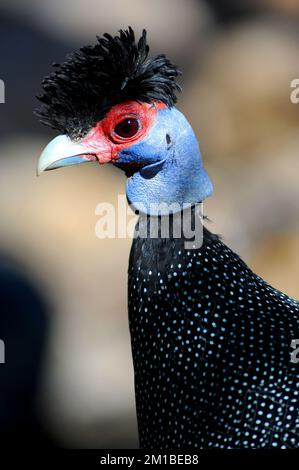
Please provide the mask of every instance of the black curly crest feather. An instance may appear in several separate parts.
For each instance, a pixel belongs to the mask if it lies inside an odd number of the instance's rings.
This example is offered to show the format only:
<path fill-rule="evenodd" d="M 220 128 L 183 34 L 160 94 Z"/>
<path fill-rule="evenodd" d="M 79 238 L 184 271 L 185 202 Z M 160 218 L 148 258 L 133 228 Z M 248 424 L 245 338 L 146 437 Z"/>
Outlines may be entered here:
<path fill-rule="evenodd" d="M 97 43 L 93 46 L 82 47 L 79 51 L 68 55 L 66 61 L 62 64 L 52 64 L 58 69 L 49 76 L 45 77 L 42 83 L 43 94 L 37 97 L 41 101 L 42 105 L 36 112 L 42 123 L 68 135 L 74 140 L 83 137 L 107 112 L 114 105 L 125 101 L 132 100 L 147 102 L 158 100 L 163 102 L 170 107 L 176 102 L 176 91 L 181 91 L 176 81 L 179 71 L 164 55 L 158 55 L 152 58 L 148 57 L 149 49 L 146 39 L 145 29 L 137 43 L 134 32 L 130 26 L 127 30 L 120 30 L 119 35 L 114 37 L 108 34 L 97 38 Z"/>

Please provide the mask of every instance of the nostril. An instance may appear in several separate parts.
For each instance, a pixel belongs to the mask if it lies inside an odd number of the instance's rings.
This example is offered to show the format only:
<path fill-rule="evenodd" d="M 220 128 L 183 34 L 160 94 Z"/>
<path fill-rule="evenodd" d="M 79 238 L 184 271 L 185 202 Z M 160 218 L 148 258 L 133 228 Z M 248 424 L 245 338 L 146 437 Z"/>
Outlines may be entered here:
<path fill-rule="evenodd" d="M 168 145 L 171 143 L 171 139 L 169 134 L 167 132 L 166 137 L 166 141 Z"/>

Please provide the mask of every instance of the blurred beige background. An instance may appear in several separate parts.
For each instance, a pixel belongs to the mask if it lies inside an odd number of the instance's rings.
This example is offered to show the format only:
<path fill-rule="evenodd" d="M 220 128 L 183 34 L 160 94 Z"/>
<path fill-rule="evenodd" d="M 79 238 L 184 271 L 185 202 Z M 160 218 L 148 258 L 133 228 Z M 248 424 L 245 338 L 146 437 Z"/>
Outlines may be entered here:
<path fill-rule="evenodd" d="M 50 2 L 33 0 L 4 0 L 0 8 L 3 19 L 0 31 L 2 61 L 0 75 L 7 87 L 6 104 L 0 105 L 1 139 L 0 205 L 1 215 L 0 249 L 19 261 L 26 272 L 41 290 L 51 306 L 49 340 L 47 344 L 37 404 L 43 426 L 58 444 L 67 447 L 136 447 L 137 439 L 132 368 L 126 304 L 126 277 L 130 240 L 100 240 L 95 237 L 96 206 L 100 201 L 116 202 L 118 194 L 124 193 L 126 177 L 114 168 L 100 168 L 95 164 L 48 173 L 39 178 L 35 176 L 36 162 L 42 149 L 54 134 L 41 127 L 32 116 L 38 84 L 49 71 L 51 62 L 62 60 L 66 52 L 86 43 L 92 43 L 96 34 L 112 33 L 130 24 L 139 31 L 146 26 L 153 52 L 165 52 L 182 68 L 184 89 L 177 106 L 187 115 L 197 133 L 207 169 L 214 183 L 215 194 L 205 205 L 205 212 L 211 220 L 209 229 L 222 235 L 225 242 L 238 252 L 255 271 L 276 287 L 295 297 L 299 297 L 299 138 L 298 131 L 299 106 L 290 102 L 290 81 L 299 77 L 298 45 L 299 5 L 297 1 L 269 0 L 258 2 L 209 1 L 183 0 L 133 0 L 129 2 L 120 0 L 54 0 Z"/>

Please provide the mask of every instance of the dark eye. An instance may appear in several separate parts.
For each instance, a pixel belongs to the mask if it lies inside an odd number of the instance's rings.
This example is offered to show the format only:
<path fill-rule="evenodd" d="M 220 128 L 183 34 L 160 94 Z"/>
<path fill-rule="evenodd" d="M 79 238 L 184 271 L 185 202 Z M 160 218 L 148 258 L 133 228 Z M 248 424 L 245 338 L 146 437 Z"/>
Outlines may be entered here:
<path fill-rule="evenodd" d="M 117 124 L 114 129 L 114 133 L 119 136 L 123 138 L 130 138 L 132 137 L 138 132 L 139 128 L 139 122 L 137 119 L 131 118 L 126 118 Z"/>

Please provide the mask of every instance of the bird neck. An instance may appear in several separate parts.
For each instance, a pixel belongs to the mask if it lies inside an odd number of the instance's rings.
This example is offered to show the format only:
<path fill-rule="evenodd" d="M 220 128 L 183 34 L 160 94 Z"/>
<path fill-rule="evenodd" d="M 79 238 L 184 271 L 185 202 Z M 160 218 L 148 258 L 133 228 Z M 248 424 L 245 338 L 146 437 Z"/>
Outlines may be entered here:
<path fill-rule="evenodd" d="M 130 328 L 135 377 L 136 401 L 140 441 L 141 447 L 152 448 L 162 448 L 173 445 L 181 435 L 186 447 L 188 429 L 192 430 L 191 424 L 193 413 L 197 413 L 199 402 L 202 397 L 197 389 L 200 385 L 202 378 L 195 377 L 188 362 L 190 343 L 194 352 L 193 363 L 200 363 L 204 348 L 205 318 L 213 318 L 213 303 L 206 295 L 209 283 L 217 282 L 216 278 L 210 279 L 206 272 L 208 267 L 212 251 L 220 252 L 221 241 L 204 228 L 202 248 L 192 250 L 184 249 L 184 239 L 172 237 L 168 238 L 135 238 L 130 255 L 128 294 Z M 189 423 L 183 431 L 180 427 L 185 421 Z M 193 388 L 195 392 L 196 401 L 193 401 Z"/>

